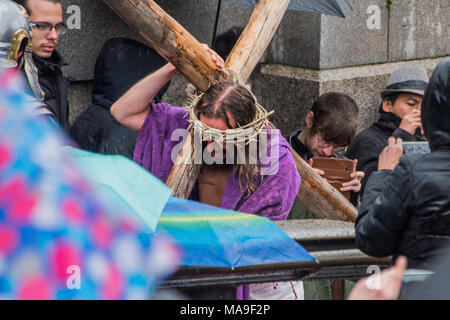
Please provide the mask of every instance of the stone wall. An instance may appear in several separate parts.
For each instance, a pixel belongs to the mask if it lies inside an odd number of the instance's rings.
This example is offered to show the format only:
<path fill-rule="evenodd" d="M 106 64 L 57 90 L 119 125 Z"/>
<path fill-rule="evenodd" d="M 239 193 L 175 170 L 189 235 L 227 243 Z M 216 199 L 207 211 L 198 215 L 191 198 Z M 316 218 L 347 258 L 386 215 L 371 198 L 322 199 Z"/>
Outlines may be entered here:
<path fill-rule="evenodd" d="M 404 0 L 402 1 L 394 1 L 391 11 L 391 18 L 389 21 L 389 49 L 388 53 L 389 61 L 397 61 L 435 57 L 450 56 L 450 1 L 446 0 Z"/>
<path fill-rule="evenodd" d="M 286 135 L 301 124 L 302 118 L 317 97 L 322 93 L 333 90 L 347 93 L 356 99 L 361 108 L 360 130 L 365 128 L 378 117 L 379 91 L 384 87 L 390 73 L 400 64 L 425 66 L 430 73 L 441 58 L 450 55 L 450 2 L 446 0 L 395 0 L 389 10 L 386 5 L 386 0 L 348 0 L 354 9 L 345 19 L 304 12 L 287 12 L 272 42 L 262 60 L 262 65 L 253 74 L 252 83 L 256 96 L 267 109 L 277 111 L 272 120 Z M 81 8 L 81 30 L 72 30 L 61 41 L 60 50 L 71 64 L 63 70 L 73 83 L 70 98 L 72 122 L 89 103 L 95 59 L 105 41 L 114 37 L 128 37 L 144 41 L 100 0 L 63 0 L 64 9 L 74 4 Z M 157 3 L 202 42 L 211 44 L 218 0 L 158 0 Z M 218 34 L 233 26 L 245 26 L 252 12 L 251 8 L 223 1 L 218 27 Z M 164 99 L 176 105 L 183 104 L 186 97 L 184 89 L 187 83 L 183 76 L 179 76 L 172 83 Z"/>

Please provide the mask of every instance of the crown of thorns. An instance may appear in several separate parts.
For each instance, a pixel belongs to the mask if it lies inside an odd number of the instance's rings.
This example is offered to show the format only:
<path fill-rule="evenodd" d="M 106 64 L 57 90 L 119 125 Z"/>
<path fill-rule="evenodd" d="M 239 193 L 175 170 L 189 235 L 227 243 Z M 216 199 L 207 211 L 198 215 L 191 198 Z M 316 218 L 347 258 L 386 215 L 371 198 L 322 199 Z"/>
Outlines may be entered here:
<path fill-rule="evenodd" d="M 234 129 L 221 130 L 210 127 L 199 120 L 196 114 L 196 108 L 199 108 L 198 103 L 205 93 L 203 93 L 190 95 L 186 108 L 189 110 L 189 130 L 193 128 L 195 134 L 201 134 L 200 136 L 202 141 L 216 141 L 221 147 L 222 145 L 232 143 L 239 147 L 243 144 L 247 145 L 252 142 L 258 142 L 257 138 L 261 131 L 266 128 L 271 123 L 267 118 L 275 112 L 273 111 L 267 112 L 257 101 L 256 97 L 248 89 L 255 101 L 256 111 L 254 119 L 252 122 L 243 126 L 238 125 L 238 127 Z"/>

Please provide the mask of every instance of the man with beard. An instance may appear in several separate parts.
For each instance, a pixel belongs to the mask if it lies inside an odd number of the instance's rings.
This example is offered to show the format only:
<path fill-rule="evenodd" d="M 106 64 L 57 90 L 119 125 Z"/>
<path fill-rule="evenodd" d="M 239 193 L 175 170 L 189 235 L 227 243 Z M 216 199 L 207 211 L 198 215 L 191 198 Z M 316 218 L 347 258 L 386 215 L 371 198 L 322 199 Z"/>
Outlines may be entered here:
<path fill-rule="evenodd" d="M 253 95 L 243 86 L 231 83 L 220 83 L 209 88 L 197 101 L 190 112 L 183 108 L 174 107 L 166 103 L 156 104 L 152 102 L 155 95 L 168 81 L 178 74 L 177 69 L 170 63 L 139 82 L 115 103 L 111 108 L 111 112 L 116 120 L 132 130 L 140 131 L 133 159 L 165 183 L 169 175 L 178 154 L 175 150 L 180 144 L 179 140 L 173 141 L 174 130 L 180 129 L 185 132 L 194 118 L 193 126 L 199 125 L 220 133 L 231 133 L 233 129 L 251 124 L 257 116 L 257 103 Z M 273 142 L 279 139 L 279 143 L 270 143 L 272 155 L 279 154 L 275 162 L 279 169 L 264 177 L 260 174 L 264 168 L 244 160 L 245 164 L 225 164 L 213 165 L 203 164 L 199 178 L 190 198 L 198 201 L 228 209 L 265 216 L 273 220 L 285 220 L 289 212 L 300 185 L 300 178 L 287 142 L 280 136 L 278 129 L 269 129 Z M 202 154 L 209 153 L 210 158 L 221 158 L 217 154 L 217 144 L 213 138 L 206 143 L 206 151 L 201 149 Z M 223 60 L 210 50 L 211 55 L 217 62 L 218 67 L 223 67 Z M 227 150 L 227 143 L 219 142 Z M 257 119 L 264 121 L 268 119 Z"/>
<path fill-rule="evenodd" d="M 169 176 L 180 149 L 179 138 L 186 135 L 192 123 L 195 132 L 201 132 L 202 141 L 194 134 L 194 151 L 208 156 L 200 158 L 202 164 L 200 174 L 190 198 L 204 203 L 242 212 L 264 216 L 272 220 L 285 220 L 291 208 L 299 189 L 301 180 L 288 144 L 277 129 L 271 128 L 267 119 L 268 113 L 259 105 L 251 92 L 243 86 L 235 83 L 221 83 L 211 86 L 206 92 L 195 98 L 189 110 L 172 106 L 166 103 L 153 103 L 154 96 L 168 81 L 178 74 L 177 69 L 170 63 L 139 82 L 115 103 L 111 108 L 111 113 L 118 122 L 139 133 L 133 160 L 165 182 Z M 267 153 L 255 161 L 250 161 L 249 142 L 254 141 L 260 142 L 265 131 L 268 137 Z M 231 152 L 230 137 L 236 137 L 236 141 L 243 142 L 245 150 L 243 160 L 231 164 L 223 158 L 239 160 L 239 156 L 228 156 Z M 238 289 L 237 295 L 238 299 L 255 299 L 249 286 Z M 223 61 L 214 51 L 208 50 L 219 68 L 223 67 Z M 294 296 L 292 285 L 287 283 L 285 287 Z M 239 133 L 249 131 L 250 141 Z"/>

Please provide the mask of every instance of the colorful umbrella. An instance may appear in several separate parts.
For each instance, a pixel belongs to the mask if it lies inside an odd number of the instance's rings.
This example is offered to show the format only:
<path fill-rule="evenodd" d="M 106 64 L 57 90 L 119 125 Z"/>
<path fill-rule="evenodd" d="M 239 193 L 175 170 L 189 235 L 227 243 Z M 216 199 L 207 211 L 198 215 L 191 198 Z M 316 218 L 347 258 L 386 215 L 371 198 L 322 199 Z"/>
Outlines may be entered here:
<path fill-rule="evenodd" d="M 277 225 L 267 218 L 223 209 L 196 202 L 173 197 L 169 198 L 171 191 L 155 177 L 128 159 L 120 156 L 102 155 L 73 149 L 69 147 L 65 150 L 70 152 L 78 166 L 92 184 L 116 195 L 129 209 L 127 213 L 132 212 L 139 220 L 149 224 L 150 229 L 154 227 L 155 217 L 159 218 L 156 232 L 170 235 L 183 251 L 183 266 L 203 266 L 231 268 L 245 266 L 283 262 L 306 261 L 315 260 L 303 248 L 283 232 Z"/>
<path fill-rule="evenodd" d="M 167 204 L 159 220 L 157 232 L 166 232 L 180 245 L 184 253 L 183 266 L 200 266 L 234 268 L 245 266 L 315 260 L 305 249 L 286 234 L 274 223 L 270 219 L 260 216 L 227 210 L 187 200 L 172 197 Z"/>
<path fill-rule="evenodd" d="M 142 167 L 125 157 L 118 155 L 102 155 L 70 147 L 64 147 L 64 151 L 70 155 L 79 169 L 95 188 L 105 201 L 115 201 L 114 206 L 124 208 L 121 212 L 134 213 L 132 216 L 139 218 L 139 222 L 144 226 L 148 227 L 152 233 L 155 232 L 157 223 L 163 209 L 172 193 L 172 190 Z"/>
<path fill-rule="evenodd" d="M 150 297 L 157 284 L 174 271 L 179 260 L 179 249 L 164 237 L 156 237 L 130 219 L 131 213 L 122 212 L 114 206 L 115 198 L 102 204 L 93 188 L 82 177 L 69 156 L 61 151 L 62 136 L 44 122 L 33 117 L 33 110 L 25 102 L 25 95 L 17 89 L 21 87 L 20 81 L 9 71 L 3 74 L 0 69 L 0 299 L 144 299 Z"/>

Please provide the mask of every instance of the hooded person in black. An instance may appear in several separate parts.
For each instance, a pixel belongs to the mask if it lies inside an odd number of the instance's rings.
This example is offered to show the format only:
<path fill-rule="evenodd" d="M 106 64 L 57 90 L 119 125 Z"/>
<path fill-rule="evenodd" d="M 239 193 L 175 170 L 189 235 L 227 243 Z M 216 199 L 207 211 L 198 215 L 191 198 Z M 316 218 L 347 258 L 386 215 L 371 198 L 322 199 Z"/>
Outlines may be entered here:
<path fill-rule="evenodd" d="M 391 135 L 396 138 L 400 138 L 404 141 L 425 141 L 426 139 L 421 132 L 420 111 L 421 101 L 428 82 L 428 77 L 425 70 L 421 68 L 411 67 L 402 67 L 395 70 L 391 75 L 386 88 L 380 93 L 383 100 L 380 109 L 380 117 L 372 126 L 358 134 L 345 155 L 348 158 L 358 160 L 357 167 L 357 171 L 363 171 L 365 175 L 361 182 L 361 187 L 360 196 L 363 197 L 365 186 L 372 172 L 377 171 L 378 159 L 379 155 L 387 145 L 388 139 Z"/>
<path fill-rule="evenodd" d="M 378 171 L 373 173 L 368 181 L 355 226 L 357 248 L 369 255 L 379 257 L 394 255 L 394 260 L 400 255 L 407 256 L 409 268 L 429 269 L 431 260 L 439 255 L 440 250 L 446 245 L 450 237 L 450 77 L 450 58 L 437 65 L 423 99 L 422 114 L 423 131 L 430 145 L 431 153 L 427 154 L 409 153 L 402 156 L 401 141 L 390 137 L 389 146 L 381 153 L 378 164 Z"/>
<path fill-rule="evenodd" d="M 135 40 L 123 38 L 110 39 L 105 43 L 96 61 L 94 73 L 94 83 L 92 99 L 92 103 L 82 114 L 73 125 L 70 132 L 72 137 L 82 149 L 103 154 L 119 154 L 132 159 L 138 134 L 118 123 L 112 116 L 110 112 L 111 105 L 117 100 L 137 82 L 147 75 L 163 66 L 166 62 L 155 50 Z M 158 103 L 162 96 L 168 88 L 168 84 L 161 89 L 155 98 Z"/>

